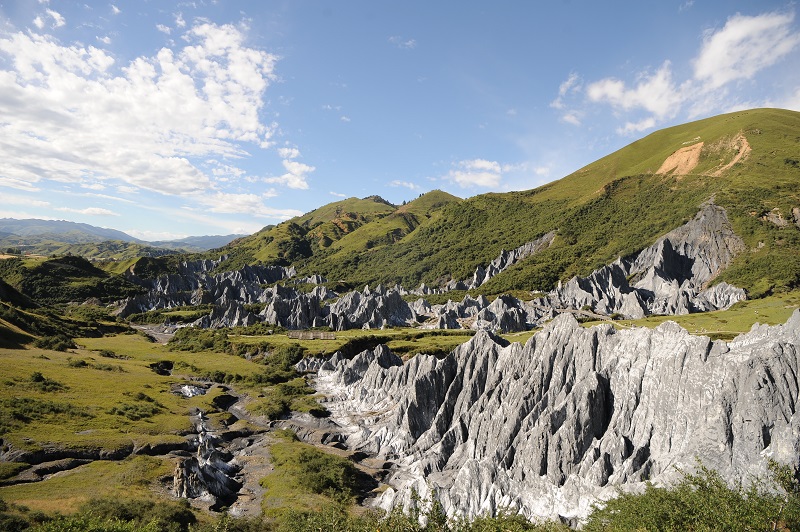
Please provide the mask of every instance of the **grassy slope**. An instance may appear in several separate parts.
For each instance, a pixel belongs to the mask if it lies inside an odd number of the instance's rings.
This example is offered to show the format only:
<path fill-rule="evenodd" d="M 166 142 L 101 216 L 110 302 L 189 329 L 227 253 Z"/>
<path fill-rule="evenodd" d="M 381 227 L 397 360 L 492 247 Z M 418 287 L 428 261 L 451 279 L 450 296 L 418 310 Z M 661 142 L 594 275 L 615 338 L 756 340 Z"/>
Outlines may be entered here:
<path fill-rule="evenodd" d="M 590 273 L 593 269 L 653 243 L 658 237 L 692 218 L 702 203 L 712 198 L 727 209 L 735 228 L 755 252 L 742 255 L 723 279 L 746 288 L 754 295 L 763 295 L 773 290 L 795 287 L 800 279 L 800 233 L 794 225 L 781 229 L 759 217 L 777 206 L 784 218 L 790 218 L 792 207 L 800 206 L 800 169 L 790 161 L 800 159 L 800 112 L 765 109 L 724 115 L 656 132 L 558 181 L 530 191 L 482 195 L 442 207 L 433 219 L 391 244 L 344 253 L 328 258 L 314 255 L 304 267 L 356 285 L 380 282 L 400 282 L 411 287 L 422 281 L 432 285 L 449 278 L 467 279 L 478 264 L 485 265 L 505 249 L 512 249 L 555 228 L 559 232 L 552 248 L 499 276 L 481 290 L 486 293 L 498 293 L 513 289 L 549 289 L 559 280 Z M 670 154 L 699 137 L 707 144 L 695 174 L 679 177 L 652 174 Z M 749 157 L 718 177 L 703 175 L 723 161 L 732 159 L 734 151 L 714 149 L 722 141 L 732 138 L 743 132 L 753 149 Z"/>
<path fill-rule="evenodd" d="M 112 337 L 79 339 L 80 349 L 63 352 L 34 349 L 0 349 L 0 366 L 4 370 L 0 385 L 0 431 L 4 442 L 18 449 L 36 449 L 49 446 L 114 450 L 132 444 L 179 442 L 184 439 L 180 434 L 190 429 L 189 408 L 196 407 L 213 414 L 215 408 L 211 401 L 220 391 L 214 388 L 206 395 L 187 399 L 171 393 L 172 386 L 186 381 L 187 377 L 219 371 L 247 376 L 262 372 L 263 366 L 232 355 L 204 353 L 169 352 L 164 346 L 148 342 L 141 335 L 121 335 Z M 71 511 L 90 498 L 110 495 L 127 496 L 153 496 L 151 485 L 156 478 L 171 472 L 174 465 L 166 458 L 135 457 L 121 462 L 96 462 L 37 483 L 0 487 L 0 499 L 16 501 L 43 511 Z M 111 410 L 126 405 L 146 407 L 155 404 L 139 397 L 142 392 L 160 405 L 154 415 L 132 420 Z M 161 376 L 150 370 L 149 363 L 170 359 L 176 365 L 172 376 Z M 46 392 L 31 379 L 35 371 L 60 385 Z M 100 350 L 112 350 L 119 358 L 100 357 Z M 35 403 L 43 407 L 36 412 L 21 405 Z M 85 367 L 76 367 L 77 360 L 87 362 Z M 48 407 L 61 413 L 47 412 Z"/>
<path fill-rule="evenodd" d="M 13 258 L 0 260 L 0 278 L 24 295 L 39 303 L 50 304 L 66 303 L 74 301 L 81 302 L 91 298 L 98 298 L 106 302 L 112 301 L 139 293 L 141 289 L 122 278 L 100 269 L 81 257 L 75 256 L 65 256 L 57 258 Z"/>

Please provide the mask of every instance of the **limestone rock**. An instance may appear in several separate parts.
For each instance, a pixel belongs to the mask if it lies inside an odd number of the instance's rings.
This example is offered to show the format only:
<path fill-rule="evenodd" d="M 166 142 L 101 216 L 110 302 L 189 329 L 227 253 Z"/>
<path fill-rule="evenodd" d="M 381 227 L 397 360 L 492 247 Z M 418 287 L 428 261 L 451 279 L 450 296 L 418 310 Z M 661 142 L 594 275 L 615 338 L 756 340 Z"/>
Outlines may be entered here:
<path fill-rule="evenodd" d="M 471 281 L 465 284 L 467 289 L 472 289 L 477 288 L 492 278 L 518 262 L 536 253 L 545 249 L 551 245 L 556 235 L 556 231 L 552 231 L 535 240 L 527 243 L 511 251 L 507 251 L 503 250 L 499 256 L 495 259 L 485 268 L 478 266 Z"/>
<path fill-rule="evenodd" d="M 369 452 L 398 464 L 377 504 L 385 508 L 408 503 L 412 488 L 426 497 L 434 490 L 449 514 L 477 515 L 511 507 L 528 516 L 576 518 L 587 515 L 594 500 L 615 496 L 616 488 L 638 489 L 646 478 L 658 483 L 674 479 L 677 466 L 691 470 L 697 458 L 730 481 L 746 481 L 764 474 L 766 456 L 800 467 L 800 310 L 784 326 L 759 326 L 729 343 L 691 335 L 671 321 L 652 329 L 639 328 L 617 331 L 609 324 L 583 329 L 569 313 L 559 316 L 523 345 L 513 343 L 505 347 L 489 333 L 481 331 L 442 360 L 422 354 L 401 365 L 383 346 L 348 361 L 336 355 L 318 369 L 317 390 L 325 395 L 332 419 L 344 428 L 348 447 Z"/>
<path fill-rule="evenodd" d="M 746 297 L 743 290 L 721 283 L 709 291 L 706 286 L 745 249 L 743 242 L 733 231 L 724 209 L 711 203 L 705 205 L 692 221 L 672 231 L 633 257 L 622 259 L 597 270 L 585 278 L 574 278 L 541 300 L 540 304 L 560 308 L 580 309 L 587 306 L 602 314 L 620 313 L 629 318 L 636 319 L 651 314 L 681 314 L 700 311 L 724 309 Z"/>

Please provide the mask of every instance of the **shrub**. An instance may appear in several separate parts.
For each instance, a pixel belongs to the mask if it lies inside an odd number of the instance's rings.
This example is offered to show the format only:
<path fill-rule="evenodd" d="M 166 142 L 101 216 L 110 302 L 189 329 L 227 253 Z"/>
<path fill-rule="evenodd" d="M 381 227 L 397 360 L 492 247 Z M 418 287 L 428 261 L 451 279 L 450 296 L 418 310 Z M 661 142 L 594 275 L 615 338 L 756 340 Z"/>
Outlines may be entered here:
<path fill-rule="evenodd" d="M 47 378 L 40 372 L 36 371 L 31 374 L 30 381 L 33 386 L 40 391 L 45 392 L 59 391 L 65 389 L 64 385 L 54 380 Z"/>
<path fill-rule="evenodd" d="M 674 487 L 657 487 L 648 482 L 644 494 L 621 493 L 601 507 L 594 507 L 583 530 L 590 531 L 643 530 L 764 530 L 771 529 L 779 523 L 792 530 L 800 525 L 800 498 L 796 491 L 780 494 L 756 481 L 745 489 L 740 483 L 730 487 L 718 473 L 699 464 L 697 473 L 685 473 L 681 481 Z M 786 480 L 792 476 L 778 466 L 773 466 L 773 478 L 783 480 L 787 487 L 798 486 Z"/>
<path fill-rule="evenodd" d="M 297 469 L 297 481 L 304 488 L 314 493 L 327 495 L 335 499 L 346 501 L 353 495 L 353 491 L 358 472 L 354 465 L 347 459 L 328 454 L 311 447 L 305 447 L 298 452 L 295 458 Z"/>
<path fill-rule="evenodd" d="M 68 349 L 76 348 L 74 341 L 70 338 L 63 334 L 58 334 L 50 336 L 44 336 L 35 340 L 33 343 L 34 347 L 57 351 L 65 351 Z"/>
<path fill-rule="evenodd" d="M 185 499 L 177 502 L 156 502 L 148 500 L 104 499 L 91 499 L 81 507 L 80 514 L 108 522 L 121 522 L 134 525 L 148 531 L 187 531 L 197 520 L 188 503 Z M 139 528 L 124 528 L 120 530 L 139 530 Z"/>

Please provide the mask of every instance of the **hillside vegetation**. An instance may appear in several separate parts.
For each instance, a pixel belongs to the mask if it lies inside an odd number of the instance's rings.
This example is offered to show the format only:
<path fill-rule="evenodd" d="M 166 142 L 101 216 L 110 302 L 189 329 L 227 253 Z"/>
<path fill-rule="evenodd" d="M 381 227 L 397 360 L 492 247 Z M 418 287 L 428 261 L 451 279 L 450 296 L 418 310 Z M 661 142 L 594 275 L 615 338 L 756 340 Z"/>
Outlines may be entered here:
<path fill-rule="evenodd" d="M 657 238 L 692 218 L 704 202 L 712 201 L 726 208 L 738 234 L 752 251 L 740 256 L 721 278 L 746 289 L 754 296 L 796 287 L 800 279 L 800 232 L 792 213 L 800 204 L 800 113 L 773 109 L 760 109 L 723 115 L 658 131 L 557 181 L 529 191 L 483 194 L 462 201 L 436 190 L 398 209 L 374 198 L 336 202 L 241 240 L 225 249 L 236 258 L 229 266 L 251 262 L 295 264 L 301 273 L 317 273 L 355 285 L 398 282 L 408 287 L 469 278 L 478 265 L 486 265 L 503 251 L 515 248 L 555 229 L 558 234 L 551 248 L 519 264 L 488 282 L 480 291 L 489 294 L 517 289 L 544 290 L 575 275 L 584 275 L 601 266 L 652 244 Z M 698 147 L 696 164 L 685 174 L 673 170 L 657 173 L 669 156 L 685 147 Z M 750 149 L 742 155 L 742 137 Z"/>

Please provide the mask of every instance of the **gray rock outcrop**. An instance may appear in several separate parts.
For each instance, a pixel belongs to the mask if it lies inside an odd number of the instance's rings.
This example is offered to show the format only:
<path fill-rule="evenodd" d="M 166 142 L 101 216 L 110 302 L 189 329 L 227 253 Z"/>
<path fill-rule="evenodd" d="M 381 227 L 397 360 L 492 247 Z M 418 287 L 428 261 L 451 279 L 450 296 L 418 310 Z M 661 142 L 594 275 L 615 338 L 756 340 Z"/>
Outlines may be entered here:
<path fill-rule="evenodd" d="M 724 209 L 709 203 L 688 223 L 672 231 L 633 257 L 622 259 L 597 270 L 585 278 L 574 278 L 539 300 L 538 304 L 559 308 L 579 309 L 590 306 L 597 313 L 608 315 L 618 313 L 634 320 L 650 314 L 684 314 L 692 312 L 724 309 L 746 297 L 744 290 L 722 283 L 709 289 L 708 284 L 733 261 L 734 257 L 745 249 L 744 243 L 733 231 Z"/>
<path fill-rule="evenodd" d="M 402 297 L 399 287 L 387 289 L 379 285 L 372 291 L 367 285 L 362 292 L 355 291 L 347 293 L 329 306 L 329 313 L 327 317 L 329 327 L 336 331 L 358 328 L 377 329 L 387 326 L 408 326 L 416 323 L 416 315 L 409 304 Z"/>
<path fill-rule="evenodd" d="M 614 496 L 617 488 L 636 489 L 646 479 L 666 483 L 677 476 L 676 466 L 691 470 L 697 458 L 730 481 L 747 481 L 765 474 L 766 456 L 800 469 L 800 311 L 796 311 L 784 326 L 758 326 L 728 343 L 692 335 L 671 321 L 652 329 L 639 328 L 617 331 L 610 324 L 583 329 L 569 313 L 559 316 L 524 344 L 501 345 L 489 332 L 480 332 L 444 359 L 420 354 L 404 364 L 383 346 L 348 360 L 335 356 L 320 366 L 316 384 L 334 421 L 343 427 L 348 446 L 393 461 L 397 466 L 377 504 L 385 508 L 408 503 L 412 488 L 425 497 L 435 492 L 448 514 L 491 514 L 508 507 L 528 516 L 577 518 L 587 515 L 594 501 Z"/>
<path fill-rule="evenodd" d="M 489 264 L 486 268 L 478 265 L 471 281 L 466 284 L 466 289 L 471 289 L 478 288 L 492 278 L 518 262 L 547 248 L 551 245 L 556 235 L 556 231 L 551 231 L 541 237 L 531 242 L 526 243 L 516 249 L 509 251 L 502 250 L 500 255 Z"/>
<path fill-rule="evenodd" d="M 181 263 L 176 274 L 163 275 L 153 279 L 143 279 L 136 275 L 135 270 L 126 273 L 126 277 L 131 281 L 147 289 L 147 293 L 118 302 L 116 314 L 124 318 L 136 313 L 165 308 L 212 303 L 219 305 L 226 305 L 232 302 L 247 304 L 258 302 L 264 291 L 262 286 L 293 277 L 296 273 L 294 269 L 274 266 L 246 266 L 238 270 L 214 274 L 210 274 L 225 257 L 218 261 L 202 260 Z"/>
<path fill-rule="evenodd" d="M 188 305 L 214 304 L 212 313 L 193 324 L 200 327 L 226 327 L 251 325 L 260 321 L 293 329 L 327 326 L 335 330 L 421 325 L 425 328 L 454 329 L 484 329 L 499 332 L 514 332 L 538 327 L 558 313 L 590 309 L 596 318 L 616 314 L 635 319 L 652 314 L 677 314 L 724 309 L 746 297 L 745 291 L 722 282 L 711 287 L 711 283 L 745 246 L 733 231 L 724 209 L 711 203 L 704 205 L 693 220 L 665 235 L 652 245 L 633 256 L 619 259 L 584 278 L 575 278 L 540 298 L 527 303 L 505 294 L 491 303 L 482 296 L 473 298 L 468 295 L 460 302 L 449 301 L 444 305 L 430 305 L 423 299 L 408 304 L 402 297 L 409 294 L 399 286 L 389 289 L 379 286 L 339 295 L 318 284 L 310 293 L 278 285 L 263 287 L 295 275 L 295 270 L 277 267 L 247 266 L 239 270 L 210 275 L 219 262 L 207 260 L 181 264 L 180 273 L 143 281 L 130 272 L 130 278 L 148 288 L 148 294 L 127 299 L 119 304 L 118 313 L 124 317 L 137 312 Z M 551 232 L 510 252 L 505 251 L 486 268 L 479 267 L 470 283 L 452 282 L 443 289 L 431 289 L 423 285 L 411 293 L 425 295 L 455 289 L 475 288 L 516 263 L 548 247 L 556 234 Z M 257 315 L 245 311 L 242 304 L 263 303 L 264 309 Z M 325 281 L 321 276 L 312 276 L 302 281 L 314 283 Z"/>
<path fill-rule="evenodd" d="M 246 327 L 258 323 L 259 319 L 252 313 L 248 311 L 240 304 L 235 301 L 230 301 L 223 305 L 214 306 L 210 314 L 195 321 L 191 325 L 195 327 L 217 329 L 221 328 L 242 327 Z"/>

